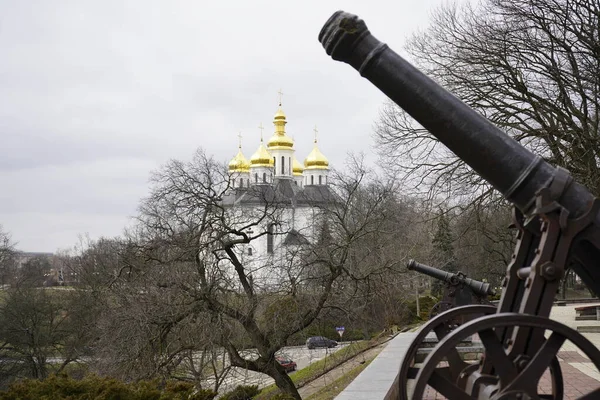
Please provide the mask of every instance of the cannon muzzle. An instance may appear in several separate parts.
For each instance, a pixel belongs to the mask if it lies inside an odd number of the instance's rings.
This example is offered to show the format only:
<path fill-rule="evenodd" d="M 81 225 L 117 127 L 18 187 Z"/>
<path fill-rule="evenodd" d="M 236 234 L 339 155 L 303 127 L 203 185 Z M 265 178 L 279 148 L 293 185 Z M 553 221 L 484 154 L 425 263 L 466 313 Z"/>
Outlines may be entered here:
<path fill-rule="evenodd" d="M 495 295 L 495 291 L 491 287 L 489 283 L 478 281 L 467 277 L 463 274 L 460 273 L 456 274 L 448 272 L 423 264 L 419 263 L 414 260 L 409 260 L 406 268 L 424 274 L 452 285 L 463 285 L 467 287 L 477 296 L 482 297 L 486 297 L 489 295 Z"/>
<path fill-rule="evenodd" d="M 553 167 L 541 158 L 535 155 L 489 121 L 417 69 L 371 34 L 364 21 L 349 13 L 338 11 L 331 16 L 320 31 L 319 40 L 328 54 L 335 60 L 349 64 L 390 98 L 502 194 L 527 216 L 534 214 L 536 195 L 541 189 L 549 188 L 552 198 L 568 211 L 569 218 L 577 218 L 590 210 L 595 197 L 585 187 L 571 179 L 562 169 Z M 589 261 L 590 265 L 575 264 L 574 270 L 596 293 L 600 294 L 600 270 L 596 261 Z M 582 258 L 589 260 L 597 260 L 597 253 L 590 258 L 587 254 L 590 250 L 582 249 Z M 600 228 L 600 218 L 596 214 L 594 224 Z"/>

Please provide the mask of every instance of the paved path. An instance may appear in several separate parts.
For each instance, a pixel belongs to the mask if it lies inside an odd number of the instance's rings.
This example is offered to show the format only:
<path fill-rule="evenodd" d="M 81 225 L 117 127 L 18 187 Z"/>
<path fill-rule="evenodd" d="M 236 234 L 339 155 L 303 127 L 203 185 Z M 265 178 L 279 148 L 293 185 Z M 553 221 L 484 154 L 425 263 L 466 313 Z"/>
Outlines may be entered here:
<path fill-rule="evenodd" d="M 341 394 L 337 396 L 335 400 L 376 400 L 383 399 L 398 372 L 399 365 L 408 346 L 417 333 L 404 333 L 396 336 L 381 353 Z M 567 342 L 563 346 L 558 354 L 563 376 L 566 400 L 575 399 L 600 387 L 600 373 L 585 355 L 571 343 Z M 551 318 L 576 330 L 577 326 L 600 325 L 600 321 L 575 321 L 575 308 L 582 304 L 566 306 L 557 306 L 552 309 Z M 541 393 L 551 393 L 551 384 L 550 375 L 548 370 L 541 379 L 539 388 Z M 596 347 L 600 348 L 600 333 L 583 333 Z M 431 390 L 426 393 L 425 400 L 446 399 Z"/>
<path fill-rule="evenodd" d="M 417 333 L 404 333 L 397 335 L 365 369 L 347 388 L 334 399 L 339 400 L 368 400 L 383 399 L 395 378 L 397 374 L 401 358 Z"/>

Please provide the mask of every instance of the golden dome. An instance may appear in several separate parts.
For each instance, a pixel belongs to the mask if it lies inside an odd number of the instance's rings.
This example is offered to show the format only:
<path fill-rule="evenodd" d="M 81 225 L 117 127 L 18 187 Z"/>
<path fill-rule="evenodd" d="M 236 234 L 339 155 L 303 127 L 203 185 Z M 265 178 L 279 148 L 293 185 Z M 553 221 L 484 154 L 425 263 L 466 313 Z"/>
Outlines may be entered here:
<path fill-rule="evenodd" d="M 270 150 L 287 149 L 292 149 L 294 143 L 293 139 L 286 135 L 285 126 L 287 123 L 285 114 L 282 109 L 280 102 L 279 108 L 275 114 L 273 122 L 275 126 L 275 131 L 273 136 L 269 140 L 266 147 Z"/>
<path fill-rule="evenodd" d="M 255 167 L 272 167 L 274 163 L 273 158 L 264 146 L 261 139 L 261 143 L 258 149 L 252 156 L 250 160 L 250 166 Z"/>
<path fill-rule="evenodd" d="M 229 171 L 232 172 L 236 172 L 245 173 L 249 172 L 249 169 L 250 165 L 248 161 L 243 154 L 240 147 L 237 155 L 230 161 L 229 166 Z"/>
<path fill-rule="evenodd" d="M 296 176 L 302 176 L 304 169 L 302 165 L 302 164 L 299 163 L 294 155 L 293 160 L 293 175 Z"/>
<path fill-rule="evenodd" d="M 317 146 L 317 142 L 315 138 L 314 144 L 315 143 L 314 147 L 310 154 L 306 158 L 304 162 L 305 169 L 328 169 L 329 163 L 327 159 L 319 150 Z"/>

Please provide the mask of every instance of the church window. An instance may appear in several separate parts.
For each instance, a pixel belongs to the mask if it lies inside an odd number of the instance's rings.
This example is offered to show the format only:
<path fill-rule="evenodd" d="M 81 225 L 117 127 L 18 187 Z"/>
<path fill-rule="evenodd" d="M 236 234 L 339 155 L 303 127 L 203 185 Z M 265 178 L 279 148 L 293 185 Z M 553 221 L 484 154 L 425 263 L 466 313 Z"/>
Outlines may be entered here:
<path fill-rule="evenodd" d="M 263 172 L 263 183 L 266 183 L 266 173 Z"/>
<path fill-rule="evenodd" d="M 323 176 L 319 175 L 319 185 L 323 184 L 322 183 L 322 177 Z"/>
<path fill-rule="evenodd" d="M 255 173 L 255 183 L 258 183 L 258 175 L 259 174 Z"/>
<path fill-rule="evenodd" d="M 294 181 L 294 182 L 297 187 L 298 182 L 297 184 L 297 181 Z"/>
<path fill-rule="evenodd" d="M 274 165 L 273 171 L 276 176 L 276 166 L 277 168 L 276 161 L 276 157 L 273 157 L 273 167 Z"/>
<path fill-rule="evenodd" d="M 290 156 L 288 159 L 289 162 L 288 166 L 289 164 L 289 169 L 291 175 L 293 172 L 292 160 Z"/>
<path fill-rule="evenodd" d="M 311 175 L 311 185 L 314 185 L 314 177 L 315 176 Z"/>
<path fill-rule="evenodd" d="M 232 187 L 235 187 L 235 178 L 233 178 L 232 183 Z"/>
<path fill-rule="evenodd" d="M 253 250 L 250 246 L 248 249 L 248 255 L 251 256 L 253 254 Z"/>
<path fill-rule="evenodd" d="M 285 170 L 284 166 L 285 166 L 284 156 L 282 156 L 281 159 L 281 174 L 285 174 Z"/>
<path fill-rule="evenodd" d="M 239 182 L 239 187 L 242 188 L 243 188 L 243 178 L 241 178 Z"/>
<path fill-rule="evenodd" d="M 247 188 L 249 188 L 250 184 L 249 182 L 250 180 L 251 179 L 247 178 Z"/>
<path fill-rule="evenodd" d="M 267 236 L 267 253 L 273 253 L 273 238 L 274 228 L 274 224 L 270 224 L 268 225 Z"/>

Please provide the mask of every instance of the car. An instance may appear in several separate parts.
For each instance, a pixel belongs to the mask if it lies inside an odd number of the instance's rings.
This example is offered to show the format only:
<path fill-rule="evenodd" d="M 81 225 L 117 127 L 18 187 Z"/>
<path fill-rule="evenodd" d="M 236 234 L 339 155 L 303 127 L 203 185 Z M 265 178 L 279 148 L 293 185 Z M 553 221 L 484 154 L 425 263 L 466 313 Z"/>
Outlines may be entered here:
<path fill-rule="evenodd" d="M 338 342 L 334 340 L 332 340 L 322 336 L 312 336 L 314 337 L 309 337 L 306 342 L 307 349 L 322 348 L 332 348 L 337 346 Z"/>
<path fill-rule="evenodd" d="M 285 370 L 288 373 L 296 370 L 297 369 L 297 365 L 294 361 L 287 357 L 281 356 L 276 356 L 276 360 Z"/>

